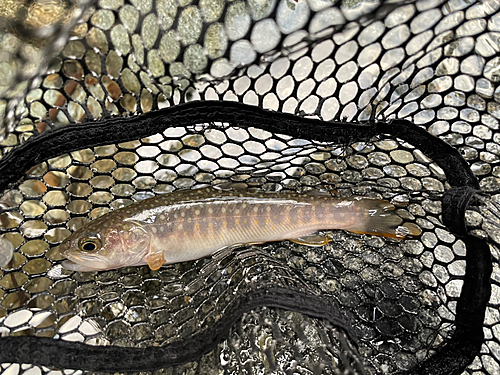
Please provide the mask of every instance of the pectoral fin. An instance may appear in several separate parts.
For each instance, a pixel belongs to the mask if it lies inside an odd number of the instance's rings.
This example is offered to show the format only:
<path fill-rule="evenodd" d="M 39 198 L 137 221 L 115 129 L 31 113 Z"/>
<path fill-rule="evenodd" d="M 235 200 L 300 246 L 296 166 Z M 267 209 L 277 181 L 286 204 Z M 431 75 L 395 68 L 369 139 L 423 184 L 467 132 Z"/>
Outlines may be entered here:
<path fill-rule="evenodd" d="M 309 246 L 321 246 L 325 245 L 331 241 L 331 239 L 325 234 L 315 233 L 313 234 L 293 239 L 290 239 L 290 241 L 299 244 Z"/>
<path fill-rule="evenodd" d="M 158 270 L 166 261 L 166 260 L 163 255 L 163 252 L 157 252 L 159 253 L 154 253 L 149 255 L 146 260 L 151 270 Z"/>

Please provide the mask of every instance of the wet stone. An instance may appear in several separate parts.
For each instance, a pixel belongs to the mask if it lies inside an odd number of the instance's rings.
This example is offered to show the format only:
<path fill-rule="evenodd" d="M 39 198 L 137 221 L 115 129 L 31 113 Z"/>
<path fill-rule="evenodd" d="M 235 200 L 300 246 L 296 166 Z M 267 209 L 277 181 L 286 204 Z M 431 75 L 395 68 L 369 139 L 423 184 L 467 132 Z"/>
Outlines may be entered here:
<path fill-rule="evenodd" d="M 39 259 L 35 259 L 31 260 L 23 266 L 23 271 L 27 273 L 32 275 L 35 274 L 39 274 L 45 272 L 50 268 L 51 264 L 50 262 L 45 259 L 41 258 L 37 258 Z"/>
<path fill-rule="evenodd" d="M 25 256 L 20 253 L 16 252 L 14 252 L 9 263 L 2 267 L 6 270 L 18 270 L 26 261 L 27 260 Z"/>
<path fill-rule="evenodd" d="M 64 228 L 55 228 L 48 230 L 44 237 L 49 243 L 54 244 L 60 243 L 68 237 L 71 233 L 68 229 Z"/>
<path fill-rule="evenodd" d="M 109 325 L 108 326 L 105 331 L 106 335 L 111 339 L 114 339 L 122 337 L 129 337 L 130 335 L 130 326 L 126 323 L 122 321 L 117 321 L 113 322 Z"/>
<path fill-rule="evenodd" d="M 98 191 L 100 192 L 94 192 L 89 198 L 90 202 L 94 204 L 106 204 L 113 200 L 113 195 L 108 192 L 102 191 Z"/>
<path fill-rule="evenodd" d="M 72 158 L 76 161 L 83 163 L 88 163 L 92 162 L 95 158 L 94 152 L 92 150 L 88 149 L 85 149 L 77 151 L 71 153 Z"/>
<path fill-rule="evenodd" d="M 124 314 L 126 310 L 126 306 L 119 302 L 116 302 L 105 306 L 102 310 L 101 314 L 100 315 L 107 320 L 113 320 L 120 317 Z"/>
<path fill-rule="evenodd" d="M 19 186 L 19 190 L 24 194 L 29 197 L 34 197 L 41 196 L 47 189 L 47 188 L 44 183 L 38 180 L 28 180 L 24 182 Z"/>
<path fill-rule="evenodd" d="M 125 293 L 122 298 L 123 302 L 128 306 L 135 306 L 139 305 L 140 306 L 144 305 L 145 301 L 145 296 L 143 292 L 136 290 L 130 290 Z"/>
<path fill-rule="evenodd" d="M 110 145 L 106 146 L 99 146 L 94 148 L 94 152 L 96 156 L 103 157 L 109 156 L 114 154 L 115 152 L 116 154 L 117 149 L 115 145 Z"/>
<path fill-rule="evenodd" d="M 90 184 L 95 188 L 101 189 L 105 189 L 110 187 L 114 184 L 114 180 L 111 177 L 107 176 L 98 176 L 93 178 L 90 180 Z"/>
<path fill-rule="evenodd" d="M 63 206 L 67 203 L 68 199 L 68 195 L 65 192 L 53 190 L 44 195 L 43 200 L 47 205 L 52 206 Z"/>
<path fill-rule="evenodd" d="M 82 302 L 76 306 L 76 311 L 83 317 L 87 317 L 96 315 L 100 313 L 102 309 L 102 302 L 98 300 L 88 300 L 83 302 Z"/>
<path fill-rule="evenodd" d="M 94 209 L 90 212 L 90 217 L 91 219 L 95 219 L 108 213 L 111 212 L 111 209 L 106 207 L 102 207 Z"/>
<path fill-rule="evenodd" d="M 32 317 L 33 313 L 29 311 L 23 310 L 17 312 L 10 315 L 9 316 L 4 322 L 5 326 L 10 327 L 8 328 L 13 328 L 27 323 L 30 318 Z"/>
<path fill-rule="evenodd" d="M 24 285 L 24 283 L 28 280 L 28 276 L 26 274 L 19 272 L 14 272 L 4 275 L 4 276 L 0 281 L 0 286 L 6 289 L 15 289 L 19 288 Z"/>
<path fill-rule="evenodd" d="M 51 294 L 57 296 L 62 296 L 72 294 L 75 290 L 77 286 L 77 282 L 70 280 L 65 280 L 57 282 L 51 287 L 50 292 Z"/>
<path fill-rule="evenodd" d="M 39 295 L 30 300 L 28 304 L 27 305 L 28 308 L 34 308 L 43 310 L 49 307 L 53 304 L 55 300 L 53 296 L 47 295 Z"/>
<path fill-rule="evenodd" d="M 15 190 L 10 190 L 0 198 L 0 209 L 5 209 L 17 207 L 23 200 L 22 194 L 19 191 Z"/>
<path fill-rule="evenodd" d="M 85 197 L 89 195 L 92 191 L 92 187 L 85 183 L 72 183 L 72 184 L 68 186 L 66 190 L 73 196 L 80 197 Z"/>
<path fill-rule="evenodd" d="M 55 187 L 62 187 L 66 186 L 69 182 L 69 178 L 68 177 L 65 173 L 57 171 L 51 171 L 46 174 L 45 175 L 43 179 L 48 186 Z"/>
<path fill-rule="evenodd" d="M 121 286 L 113 284 L 114 285 L 108 285 L 102 288 L 100 295 L 100 298 L 105 302 L 113 301 L 119 298 L 122 294 L 122 290 Z"/>
<path fill-rule="evenodd" d="M 224 24 L 225 24 L 227 33 L 230 40 L 236 40 L 240 39 L 246 35 L 250 26 L 251 20 L 245 8 L 245 4 L 239 1 L 231 4 L 228 8 L 226 12 Z"/>
<path fill-rule="evenodd" d="M 120 208 L 125 207 L 134 203 L 135 202 L 129 199 L 117 199 L 110 204 L 110 208 L 113 210 L 120 209 Z"/>
<path fill-rule="evenodd" d="M 47 290 L 52 286 L 53 282 L 53 281 L 45 277 L 39 277 L 31 280 L 25 285 L 25 289 L 30 293 L 37 293 L 42 292 Z"/>
<path fill-rule="evenodd" d="M 80 166 L 72 166 L 67 169 L 67 174 L 74 179 L 81 180 L 87 180 L 92 177 L 93 173 L 92 172 L 88 167 Z"/>
<path fill-rule="evenodd" d="M 8 310 L 15 309 L 20 307 L 26 304 L 26 303 L 30 298 L 30 294 L 27 293 L 23 291 L 18 291 L 16 292 L 10 293 L 6 295 L 5 296 L 1 303 L 1 306 Z"/>
<path fill-rule="evenodd" d="M 0 229 L 10 229 L 15 228 L 21 224 L 23 220 L 23 216 L 20 213 L 12 211 L 11 212 L 7 212 L 0 214 Z"/>
<path fill-rule="evenodd" d="M 65 154 L 48 160 L 48 162 L 49 166 L 55 169 L 62 169 L 70 165 L 71 161 L 71 158 L 69 154 Z"/>
<path fill-rule="evenodd" d="M 47 225 L 41 221 L 37 220 L 30 220 L 32 221 L 27 221 L 22 225 L 20 229 L 24 236 L 28 237 L 29 238 L 37 237 L 43 234 L 47 229 Z"/>
<path fill-rule="evenodd" d="M 44 328 L 49 327 L 54 325 L 57 319 L 56 315 L 52 313 L 48 312 L 41 312 L 41 313 L 34 315 L 32 319 L 30 320 L 29 324 L 37 328 Z"/>
<path fill-rule="evenodd" d="M 113 156 L 115 161 L 121 164 L 129 165 L 132 165 L 137 162 L 139 158 L 136 154 L 131 152 L 123 151 L 124 152 L 120 152 Z"/>
<path fill-rule="evenodd" d="M 112 172 L 113 177 L 119 181 L 130 181 L 134 179 L 137 174 L 133 169 L 127 168 L 119 168 Z"/>
<path fill-rule="evenodd" d="M 35 217 L 40 215 L 44 213 L 47 208 L 42 202 L 33 200 L 28 200 L 23 203 L 20 208 L 22 212 L 25 217 Z"/>
<path fill-rule="evenodd" d="M 92 208 L 92 204 L 90 202 L 82 200 L 73 200 L 68 204 L 67 208 L 69 211 L 75 214 L 82 214 L 87 212 Z"/>
<path fill-rule="evenodd" d="M 43 217 L 43 219 L 46 223 L 51 224 L 58 224 L 63 223 L 67 221 L 70 215 L 67 211 L 60 209 L 55 209 L 48 211 Z"/>
<path fill-rule="evenodd" d="M 74 232 L 75 231 L 90 222 L 90 219 L 86 217 L 78 217 L 71 219 L 67 224 L 68 229 L 69 229 Z"/>
<path fill-rule="evenodd" d="M 139 324 L 132 327 L 131 336 L 135 341 L 140 341 L 153 338 L 154 337 L 152 328 L 149 324 L 145 323 L 147 324 Z"/>
<path fill-rule="evenodd" d="M 49 246 L 45 241 L 41 240 L 33 240 L 26 242 L 20 249 L 21 252 L 29 256 L 34 256 L 42 254 L 47 250 Z"/>
<path fill-rule="evenodd" d="M 184 9 L 179 18 L 178 25 L 178 31 L 180 38 L 184 45 L 188 45 L 196 42 L 201 32 L 202 24 L 202 20 L 200 12 L 197 7 L 193 6 L 187 7 L 189 8 Z"/>
<path fill-rule="evenodd" d="M 136 287 L 141 284 L 142 280 L 142 277 L 138 275 L 130 274 L 128 275 L 122 276 L 120 279 L 120 284 L 125 287 Z"/>
<path fill-rule="evenodd" d="M 94 171 L 102 173 L 110 172 L 112 170 L 116 168 L 116 163 L 112 160 L 108 159 L 104 159 L 95 162 L 89 167 Z M 85 177 L 85 179 L 87 179 L 91 177 L 91 175 Z M 117 154 L 116 156 L 115 154 L 115 160 L 116 158 Z"/>
<path fill-rule="evenodd" d="M 99 286 L 94 284 L 89 283 L 89 284 L 82 285 L 75 290 L 75 295 L 79 297 L 80 298 L 88 298 L 95 297 L 99 292 Z"/>
<path fill-rule="evenodd" d="M 73 312 L 74 309 L 76 304 L 77 299 L 73 296 L 69 296 L 58 300 L 53 304 L 53 308 L 56 312 L 60 314 L 64 314 L 69 312 Z"/>

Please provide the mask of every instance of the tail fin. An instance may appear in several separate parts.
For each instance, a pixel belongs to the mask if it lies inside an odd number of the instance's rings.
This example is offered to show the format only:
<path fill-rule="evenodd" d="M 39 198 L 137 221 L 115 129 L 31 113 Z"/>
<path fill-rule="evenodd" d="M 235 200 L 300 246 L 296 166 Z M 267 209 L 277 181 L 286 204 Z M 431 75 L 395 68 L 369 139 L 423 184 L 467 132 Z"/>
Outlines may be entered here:
<path fill-rule="evenodd" d="M 354 197 L 355 206 L 358 210 L 359 219 L 356 224 L 344 229 L 354 233 L 368 234 L 393 238 L 404 238 L 408 236 L 417 236 L 421 234 L 420 228 L 416 225 L 412 223 L 403 223 L 403 219 L 396 214 L 395 210 L 395 206 L 384 200 Z"/>

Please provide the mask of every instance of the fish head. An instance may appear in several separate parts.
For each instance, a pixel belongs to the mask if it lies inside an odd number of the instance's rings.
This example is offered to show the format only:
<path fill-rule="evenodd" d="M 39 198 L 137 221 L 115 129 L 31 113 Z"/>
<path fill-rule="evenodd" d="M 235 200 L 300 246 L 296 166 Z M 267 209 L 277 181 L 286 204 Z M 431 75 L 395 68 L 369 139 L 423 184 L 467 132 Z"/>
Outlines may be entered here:
<path fill-rule="evenodd" d="M 106 214 L 100 218 L 79 229 L 69 236 L 59 247 L 60 254 L 67 259 L 61 265 L 68 270 L 84 272 L 114 269 L 130 266 L 134 266 L 144 264 L 143 257 L 147 254 L 151 239 L 149 234 L 140 223 L 126 220 L 118 221 L 110 219 L 106 220 Z"/>

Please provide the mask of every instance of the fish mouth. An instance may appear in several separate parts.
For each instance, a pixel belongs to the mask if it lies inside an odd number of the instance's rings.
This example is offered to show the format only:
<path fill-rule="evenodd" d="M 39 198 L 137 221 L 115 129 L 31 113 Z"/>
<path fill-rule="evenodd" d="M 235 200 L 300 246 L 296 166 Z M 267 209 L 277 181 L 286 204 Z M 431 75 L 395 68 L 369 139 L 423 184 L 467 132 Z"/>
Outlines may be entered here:
<path fill-rule="evenodd" d="M 62 267 L 68 270 L 74 271 L 87 272 L 93 272 L 100 271 L 106 269 L 106 267 L 93 267 L 88 265 L 91 264 L 96 263 L 96 259 L 90 256 L 81 255 L 77 256 L 73 255 L 67 251 L 66 251 L 61 254 L 67 259 L 61 263 Z"/>
<path fill-rule="evenodd" d="M 88 272 L 95 272 L 100 271 L 103 269 L 97 268 L 92 268 L 75 262 L 71 260 L 64 260 L 61 264 L 63 268 L 71 271 Z"/>

